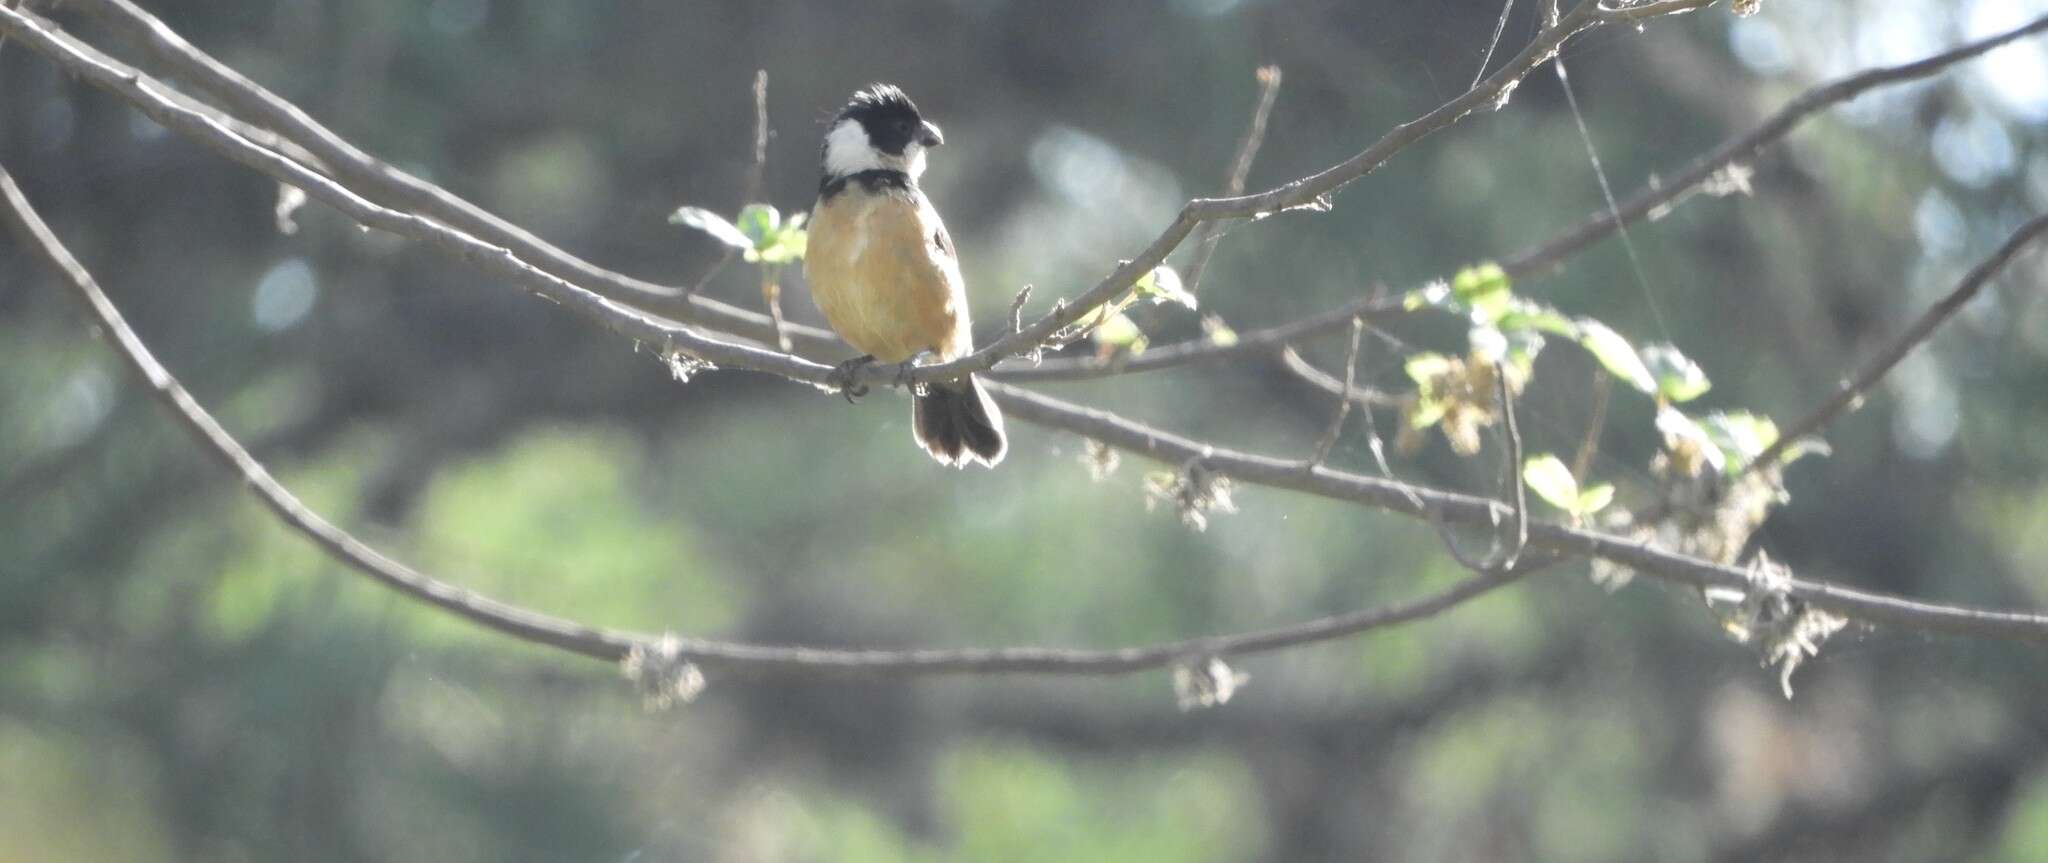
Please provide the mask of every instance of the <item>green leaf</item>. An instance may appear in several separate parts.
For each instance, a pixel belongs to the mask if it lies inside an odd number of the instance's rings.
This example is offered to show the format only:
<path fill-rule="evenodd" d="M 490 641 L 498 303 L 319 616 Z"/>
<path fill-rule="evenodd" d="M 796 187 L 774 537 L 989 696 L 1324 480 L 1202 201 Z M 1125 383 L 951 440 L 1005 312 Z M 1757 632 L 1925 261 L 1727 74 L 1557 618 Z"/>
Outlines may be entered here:
<path fill-rule="evenodd" d="M 703 208 L 686 206 L 678 209 L 671 214 L 668 220 L 670 224 L 679 224 L 705 232 L 718 241 L 738 249 L 752 249 L 756 244 L 737 227 L 715 212 Z"/>
<path fill-rule="evenodd" d="M 1510 310 L 1514 300 L 1510 287 L 1510 282 L 1504 271 L 1496 264 L 1488 263 L 1460 270 L 1454 277 L 1451 286 L 1453 296 L 1468 307 L 1474 324 L 1490 325 Z"/>
<path fill-rule="evenodd" d="M 775 232 L 770 240 L 757 249 L 748 251 L 747 256 L 748 261 L 758 261 L 770 264 L 782 264 L 802 259 L 807 249 L 807 232 L 794 226 L 801 223 L 794 219 Z"/>
<path fill-rule="evenodd" d="M 1148 338 L 1128 316 L 1118 312 L 1094 330 L 1093 338 L 1099 344 L 1122 349 L 1133 355 L 1142 353 L 1149 344 Z"/>
<path fill-rule="evenodd" d="M 1569 317 L 1553 308 L 1528 300 L 1515 298 L 1505 312 L 1493 322 L 1504 331 L 1510 333 L 1540 331 L 1578 340 L 1580 333 L 1577 324 Z"/>
<path fill-rule="evenodd" d="M 1504 292 L 1478 296 L 1469 301 L 1469 312 L 1471 320 L 1476 324 L 1485 325 L 1492 325 L 1509 312 L 1513 302 L 1512 294 Z"/>
<path fill-rule="evenodd" d="M 1658 393 L 1658 384 L 1632 346 L 1626 339 L 1603 323 L 1590 318 L 1581 318 L 1576 321 L 1579 332 L 1578 341 L 1611 373 L 1642 392 L 1653 394 Z"/>
<path fill-rule="evenodd" d="M 1651 344 L 1641 349 L 1640 358 L 1657 382 L 1659 394 L 1671 401 L 1681 403 L 1690 401 L 1705 393 L 1711 386 L 1702 369 L 1670 344 Z"/>
<path fill-rule="evenodd" d="M 735 222 L 736 226 L 740 232 L 751 240 L 754 248 L 762 248 L 772 243 L 779 232 L 781 217 L 779 211 L 770 204 L 752 203 L 742 208 Z"/>
<path fill-rule="evenodd" d="M 1137 281 L 1134 286 L 1138 295 L 1150 299 L 1156 303 L 1173 302 L 1192 310 L 1197 308 L 1197 298 L 1186 289 L 1178 273 L 1170 267 L 1163 265 L 1155 268 Z"/>
<path fill-rule="evenodd" d="M 1746 412 L 1717 413 L 1708 416 L 1703 424 L 1706 436 L 1730 458 L 1724 469 L 1737 471 L 1777 441 L 1779 432 L 1773 420 Z"/>
<path fill-rule="evenodd" d="M 1542 499 L 1557 509 L 1578 514 L 1581 499 L 1578 485 L 1569 468 L 1555 455 L 1543 454 L 1526 460 L 1522 478 L 1529 489 L 1536 492 Z"/>
<path fill-rule="evenodd" d="M 1573 511 L 1573 515 L 1582 516 L 1595 514 L 1610 504 L 1615 496 L 1615 487 L 1608 483 L 1602 483 L 1588 488 L 1582 489 L 1577 499 L 1577 504 Z"/>
<path fill-rule="evenodd" d="M 1511 287 L 1509 279 L 1503 269 L 1495 263 L 1489 262 L 1459 270 L 1451 282 L 1452 293 L 1459 299 L 1468 302 L 1482 296 L 1509 293 Z"/>

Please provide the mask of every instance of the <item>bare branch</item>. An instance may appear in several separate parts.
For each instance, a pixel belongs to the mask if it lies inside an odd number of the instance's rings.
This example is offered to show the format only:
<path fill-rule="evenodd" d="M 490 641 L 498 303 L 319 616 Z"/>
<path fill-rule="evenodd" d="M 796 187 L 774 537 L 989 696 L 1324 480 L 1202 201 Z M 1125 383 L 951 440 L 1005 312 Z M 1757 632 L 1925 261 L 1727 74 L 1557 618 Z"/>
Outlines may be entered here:
<path fill-rule="evenodd" d="M 333 163 L 349 185 L 375 189 L 376 198 L 357 197 L 431 215 L 525 268 L 550 276 L 557 285 L 595 294 L 586 284 L 600 285 L 607 295 L 771 344 L 775 329 L 766 317 L 697 296 L 674 308 L 648 302 L 683 292 L 610 273 L 560 251 L 522 230 L 439 188 L 383 164 L 336 136 L 296 108 L 198 51 L 129 0 L 77 0 L 224 102 L 277 128 Z M 1331 194 L 1386 162 L 1402 150 L 1480 108 L 1499 104 L 1499 97 L 1576 34 L 1592 27 L 1698 8 L 1711 0 L 1676 0 L 1615 9 L 1601 7 L 1596 0 L 1585 0 L 1540 33 L 1500 70 L 1460 96 L 1417 119 L 1398 126 L 1352 158 L 1323 171 L 1256 195 L 1192 200 L 1151 244 L 1087 291 L 1029 325 L 959 360 L 925 366 L 868 365 L 860 370 L 861 382 L 881 385 L 951 379 L 988 370 L 1001 360 L 1036 350 L 1048 338 L 1122 292 L 1165 259 L 1202 222 L 1275 213 L 1298 208 L 1326 209 Z M 119 87 L 122 77 L 133 85 L 135 73 L 31 16 L 5 13 L 5 32 L 36 31 L 39 50 L 100 86 L 135 100 L 141 87 Z M 680 349 L 717 364 L 771 372 L 822 385 L 831 368 L 786 357 L 776 360 L 717 348 L 723 359 L 697 353 L 692 338 L 670 338 Z M 807 350 L 837 350 L 837 340 L 813 328 L 790 327 L 790 337 Z M 173 126 L 204 140 L 219 123 Z M 93 66 L 126 70 L 113 76 L 88 74 Z M 600 306 L 581 299 L 569 304 L 587 311 Z M 555 296 L 528 278 L 529 286 Z"/>
<path fill-rule="evenodd" d="M 1447 522 L 1496 525 L 1511 514 L 1506 506 L 1493 500 L 1324 468 L 1303 472 L 1298 461 L 1236 451 L 1166 432 L 1099 410 L 1082 407 L 1008 385 L 992 382 L 984 384 L 1007 414 L 1044 426 L 1057 428 L 1174 466 L 1197 459 L 1214 474 L 1244 483 L 1293 490 L 1325 498 L 1358 503 L 1426 521 L 1434 510 Z M 1969 635 L 2048 643 L 2048 614 L 2002 611 L 1929 603 L 1819 582 L 1793 579 L 1788 594 L 1841 615 L 1866 622 Z M 1552 553 L 1605 559 L 1666 580 L 1697 587 L 1751 588 L 1750 570 L 1662 550 L 1640 542 L 1582 528 L 1547 522 L 1530 523 L 1528 547 Z"/>
<path fill-rule="evenodd" d="M 1592 462 L 1598 452 L 1601 434 L 1604 428 L 1612 386 L 1612 377 L 1602 368 L 1596 366 L 1593 372 L 1593 403 L 1588 415 L 1587 427 L 1571 464 L 1571 473 L 1576 482 L 1584 484 L 1591 468 Z"/>
<path fill-rule="evenodd" d="M 1345 374 L 1337 401 L 1337 407 L 1327 428 L 1317 444 L 1311 456 L 1305 463 L 1305 467 L 1311 470 L 1324 463 L 1339 437 L 1355 400 L 1356 370 L 1364 327 L 1364 320 L 1354 317 L 1345 363 Z"/>
<path fill-rule="evenodd" d="M 1497 48 L 1513 9 L 1514 0 L 1505 0 L 1493 31 L 1472 82 L 1468 87 L 1476 87 L 1483 78 Z"/>
<path fill-rule="evenodd" d="M 1092 379 L 1187 365 L 1205 364 L 1257 356 L 1272 356 L 1292 343 L 1340 331 L 1355 319 L 1374 320 L 1408 313 L 1401 301 L 1367 297 L 1279 326 L 1239 333 L 1234 341 L 1220 343 L 1208 337 L 1198 337 L 1168 345 L 1151 347 L 1138 356 L 1119 355 L 1106 360 L 1093 357 L 1045 360 L 1037 365 L 1001 366 L 989 374 L 994 378 L 1007 381 L 1064 381 Z"/>
<path fill-rule="evenodd" d="M 1507 455 L 1507 475 L 1505 479 L 1512 491 L 1513 522 L 1515 531 L 1510 543 L 1500 556 L 1498 566 L 1504 569 L 1515 565 L 1527 544 L 1529 536 L 1529 527 L 1526 484 L 1523 478 L 1524 450 L 1515 407 L 1515 400 L 1508 379 L 1507 369 L 1504 363 L 1496 363 L 1495 374 L 1498 401 L 1503 413 Z"/>
<path fill-rule="evenodd" d="M 1508 256 L 1499 263 L 1510 276 L 1520 279 L 1546 270 L 1628 224 L 1670 207 L 1699 192 L 1723 172 L 1751 158 L 1813 116 L 1834 105 L 1876 88 L 1928 77 L 2008 43 L 2048 29 L 2048 15 L 2027 25 L 1905 65 L 1870 70 L 1806 91 L 1759 126 L 1730 139 L 1692 162 L 1673 177 L 1644 185 L 1611 211 L 1604 209 L 1549 241 Z M 993 376 L 1012 381 L 1080 380 L 1213 361 L 1265 351 L 1254 344 L 1296 342 L 1337 332 L 1368 301 L 1360 300 L 1297 322 L 1278 325 L 1244 336 L 1237 345 L 1222 347 L 1196 340 L 1149 349 L 1143 357 L 1102 360 L 1087 358 L 1048 360 L 1035 367 L 998 367 Z"/>
<path fill-rule="evenodd" d="M 766 69 L 758 69 L 752 87 L 755 112 L 752 160 L 738 205 L 743 207 L 756 201 L 764 180 L 769 136 L 767 105 L 768 74 Z M 689 294 L 700 292 L 738 255 L 738 249 L 727 245 L 722 253 L 688 289 Z M 789 350 L 785 321 L 780 320 L 779 307 L 771 303 L 770 316 L 776 344 L 783 350 Z"/>
<path fill-rule="evenodd" d="M 442 188 L 372 156 L 324 126 L 297 107 L 190 44 L 160 20 L 130 0 L 67 0 L 68 5 L 86 10 L 128 42 L 150 53 L 157 61 L 237 115 L 272 130 L 310 152 L 338 179 L 367 199 L 389 207 L 423 214 L 490 244 L 505 247 L 543 271 L 640 308 L 767 343 L 774 337 L 767 316 L 704 297 L 686 295 L 685 289 L 661 285 L 606 270 L 551 245 L 530 232 Z M 829 330 L 791 325 L 788 333 L 801 349 L 821 353 L 844 350 Z M 44 29 L 58 29 L 43 20 Z"/>
<path fill-rule="evenodd" d="M 1559 237 L 1504 258 L 1499 264 L 1512 276 L 1521 277 L 1546 270 L 1623 226 L 1695 194 L 1720 172 L 1755 157 L 1764 148 L 1784 137 L 1810 117 L 1876 88 L 1932 76 L 1957 63 L 1972 59 L 2006 44 L 2048 30 L 2048 14 L 2019 28 L 1971 42 L 1912 63 L 1870 69 L 1803 92 L 1757 127 L 1732 138 L 1687 165 L 1673 177 L 1645 185 L 1612 210 L 1599 211 Z"/>
<path fill-rule="evenodd" d="M 205 411 L 147 349 L 93 279 L 35 212 L 10 174 L 0 166 L 0 194 L 6 199 L 8 224 L 18 243 L 57 273 L 111 338 L 111 343 L 127 365 L 215 457 L 238 476 L 277 517 L 318 545 L 324 552 L 404 594 L 490 628 L 526 640 L 601 659 L 620 659 L 634 641 L 632 637 L 526 611 L 433 579 L 379 553 L 319 516 L 283 487 Z"/>
<path fill-rule="evenodd" d="M 157 122 L 209 146 L 236 161 L 304 191 L 364 225 L 423 242 L 573 310 L 622 335 L 670 351 L 678 351 L 708 363 L 767 372 L 826 388 L 834 368 L 775 351 L 717 339 L 678 324 L 654 318 L 534 266 L 504 247 L 493 245 L 435 220 L 373 203 L 332 179 L 239 135 L 213 115 L 171 97 L 169 88 L 72 37 L 37 16 L 0 8 L 0 31 L 56 61 L 87 82 L 117 94 Z"/>
<path fill-rule="evenodd" d="M 1501 69 L 1461 95 L 1414 120 L 1400 124 L 1353 157 L 1317 173 L 1255 195 L 1190 200 L 1163 232 L 1135 257 L 1123 262 L 1094 286 L 1023 329 L 955 361 L 916 368 L 911 376 L 918 381 L 945 380 L 988 370 L 1001 360 L 1036 348 L 1048 338 L 1131 288 L 1138 278 L 1160 265 L 1200 223 L 1228 218 L 1260 217 L 1296 209 L 1327 210 L 1333 195 L 1343 187 L 1377 169 L 1406 148 L 1455 123 L 1476 110 L 1500 104 L 1500 97 L 1577 33 L 1594 27 L 1704 7 L 1712 0 L 1672 0 L 1621 9 L 1602 8 L 1596 0 L 1582 0 L 1568 15 L 1540 32 Z M 868 382 L 886 383 L 900 375 L 897 369 L 871 365 L 862 371 Z"/>
<path fill-rule="evenodd" d="M 1945 296 L 1932 306 L 1859 369 L 1853 377 L 1843 381 L 1835 393 L 1806 416 L 1788 426 L 1775 442 L 1742 468 L 1745 473 L 1764 465 L 1774 464 L 1785 449 L 1799 439 L 1812 434 L 1860 402 L 1866 391 L 1877 382 L 1976 295 L 2030 243 L 2048 231 L 2048 216 L 2040 216 L 2024 224 L 1994 253 L 1975 267 Z"/>
<path fill-rule="evenodd" d="M 1288 347 L 1281 351 L 1281 366 L 1301 380 L 1335 398 L 1346 398 L 1344 382 L 1310 363 L 1292 348 Z M 1367 409 L 1374 406 L 1399 407 L 1404 398 L 1373 389 L 1353 386 L 1349 397 L 1360 409 Z"/>
<path fill-rule="evenodd" d="M 1255 79 L 1259 86 L 1259 93 L 1254 112 L 1235 154 L 1225 187 L 1225 197 L 1234 197 L 1243 193 L 1250 168 L 1265 138 L 1267 123 L 1282 81 L 1282 72 L 1278 66 L 1268 65 L 1256 69 Z M 1220 237 L 1216 222 L 1206 226 L 1187 269 L 1185 281 L 1189 292 L 1197 292 Z"/>

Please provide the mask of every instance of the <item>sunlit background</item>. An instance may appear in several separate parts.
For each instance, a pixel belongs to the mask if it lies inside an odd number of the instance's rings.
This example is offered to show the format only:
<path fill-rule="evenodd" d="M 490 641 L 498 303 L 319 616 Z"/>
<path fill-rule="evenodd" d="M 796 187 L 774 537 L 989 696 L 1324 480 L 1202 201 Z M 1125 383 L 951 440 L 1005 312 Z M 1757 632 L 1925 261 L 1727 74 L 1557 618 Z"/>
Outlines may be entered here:
<path fill-rule="evenodd" d="M 1414 626 L 1236 662 L 1250 681 L 1226 706 L 1181 713 L 1167 674 L 825 682 L 715 675 L 694 703 L 651 712 L 616 670 L 488 634 L 380 590 L 280 528 L 134 385 L 50 276 L 10 243 L 0 258 L 0 860 L 1481 860 L 2039 859 L 2048 849 L 2048 665 L 2036 646 L 1854 627 L 1798 672 L 1795 699 L 1687 593 L 1642 580 L 1610 595 L 1573 563 Z M 1094 480 L 1080 439 L 1012 421 L 1012 456 L 996 472 L 939 470 L 911 445 L 902 396 L 879 391 L 856 406 L 765 375 L 718 371 L 679 385 L 648 352 L 466 267 L 310 204 L 281 232 L 275 187 L 10 44 L 0 51 L 0 158 L 170 368 L 309 503 L 402 560 L 498 598 L 601 626 L 734 639 L 838 646 L 1127 645 L 1268 626 L 1420 595 L 1461 575 L 1426 524 L 1295 494 L 1246 488 L 1199 533 L 1146 499 L 1141 459 Z M 1269 62 L 1285 73 L 1251 188 L 1316 172 L 1463 91 L 1479 70 L 1498 0 L 662 4 L 528 0 L 164 0 L 147 4 L 177 31 L 364 146 L 608 268 L 671 285 L 695 281 L 721 249 L 664 218 L 680 204 L 736 212 L 751 160 L 753 74 L 766 69 L 772 137 L 760 199 L 793 213 L 811 205 L 821 124 L 855 87 L 901 83 L 947 134 L 924 182 L 960 247 L 984 341 L 1027 283 L 1039 312 L 1137 253 L 1190 197 L 1219 191 Z M 1832 109 L 1753 162 L 1752 195 L 1697 198 L 1611 239 L 1515 290 L 1645 341 L 1675 341 L 1714 381 L 1703 405 L 1793 419 L 2048 201 L 2048 37 Z M 1804 576 L 1941 601 L 2048 608 L 2048 263 L 2025 258 L 1828 433 L 1834 455 L 1799 463 L 1758 544 Z M 1499 112 L 1475 114 L 1347 188 L 1329 214 L 1289 213 L 1232 228 L 1201 285 L 1201 310 L 1248 331 L 1539 244 L 1603 205 L 1599 181 L 1554 72 L 1544 67 Z M 1619 194 L 1669 173 L 1824 79 L 1920 57 L 2048 15 L 2042 0 L 1766 0 L 1753 18 L 1708 12 L 1586 34 L 1563 53 L 1599 162 Z M 1299 458 L 1328 424 L 1329 398 L 1262 361 L 1045 386 L 1044 391 L 1234 447 Z M 1553 346 L 1522 407 L 1531 451 L 1572 452 L 1585 430 L 1592 362 Z M 1592 471 L 1629 507 L 1649 500 L 1653 405 L 1618 388 Z M 1460 459 L 1438 439 L 1393 465 L 1405 478 L 1495 494 L 1498 452 Z M 1464 326 L 1424 315 L 1387 325 L 1406 345 L 1460 352 Z M 1132 316 L 1156 345 L 1202 334 L 1199 313 L 1147 305 Z M 1363 385 L 1404 392 L 1401 353 L 1369 337 L 1358 367 Z M 736 261 L 706 293 L 758 309 L 759 272 Z M 1355 421 L 1330 456 L 1338 468 L 1373 470 L 1366 434 Z M 1494 65 L 1535 32 L 1538 2 L 1521 0 Z M 118 56 L 143 58 L 82 15 L 54 17 Z M 793 320 L 820 321 L 793 271 L 784 298 Z M 1303 347 L 1325 369 L 1343 363 L 1341 337 Z"/>

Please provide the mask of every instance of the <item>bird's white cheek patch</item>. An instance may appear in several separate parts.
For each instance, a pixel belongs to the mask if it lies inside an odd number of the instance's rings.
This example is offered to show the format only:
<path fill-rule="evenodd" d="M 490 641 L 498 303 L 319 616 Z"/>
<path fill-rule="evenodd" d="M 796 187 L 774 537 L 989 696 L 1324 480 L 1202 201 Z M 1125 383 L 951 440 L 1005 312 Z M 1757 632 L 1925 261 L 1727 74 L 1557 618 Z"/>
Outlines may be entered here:
<path fill-rule="evenodd" d="M 881 167 L 880 160 L 865 131 L 857 121 L 849 119 L 841 121 L 831 129 L 827 136 L 826 155 L 826 171 L 831 176 L 842 177 L 863 171 Z"/>

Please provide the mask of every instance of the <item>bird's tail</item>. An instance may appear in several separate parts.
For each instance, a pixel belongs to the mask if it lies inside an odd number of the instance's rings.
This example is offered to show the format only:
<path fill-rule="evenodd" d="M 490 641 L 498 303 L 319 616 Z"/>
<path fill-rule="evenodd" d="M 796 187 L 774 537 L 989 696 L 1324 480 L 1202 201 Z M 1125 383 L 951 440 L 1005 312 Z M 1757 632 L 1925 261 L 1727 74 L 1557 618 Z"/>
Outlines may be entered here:
<path fill-rule="evenodd" d="M 1002 416 L 983 388 L 972 376 L 955 381 L 929 383 L 924 394 L 914 397 L 912 435 L 924 450 L 945 466 L 963 467 L 973 462 L 993 467 L 1002 460 L 1008 448 Z"/>

